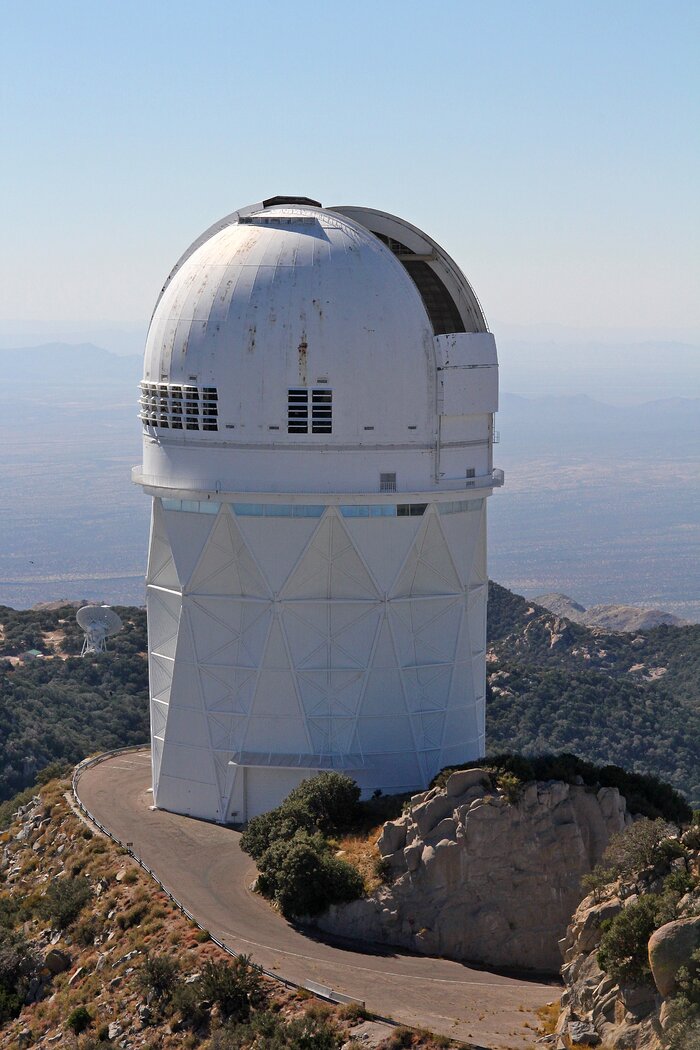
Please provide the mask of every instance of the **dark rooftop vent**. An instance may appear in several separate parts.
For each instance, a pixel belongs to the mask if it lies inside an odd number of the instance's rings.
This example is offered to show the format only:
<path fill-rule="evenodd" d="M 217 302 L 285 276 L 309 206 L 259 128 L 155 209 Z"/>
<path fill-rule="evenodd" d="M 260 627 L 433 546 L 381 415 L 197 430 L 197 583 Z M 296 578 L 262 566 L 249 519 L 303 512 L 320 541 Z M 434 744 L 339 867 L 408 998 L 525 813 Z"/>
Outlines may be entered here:
<path fill-rule="evenodd" d="M 265 208 L 283 205 L 303 205 L 317 207 L 321 208 L 323 204 L 310 198 L 301 196 L 289 196 L 279 195 L 263 201 L 263 207 Z"/>

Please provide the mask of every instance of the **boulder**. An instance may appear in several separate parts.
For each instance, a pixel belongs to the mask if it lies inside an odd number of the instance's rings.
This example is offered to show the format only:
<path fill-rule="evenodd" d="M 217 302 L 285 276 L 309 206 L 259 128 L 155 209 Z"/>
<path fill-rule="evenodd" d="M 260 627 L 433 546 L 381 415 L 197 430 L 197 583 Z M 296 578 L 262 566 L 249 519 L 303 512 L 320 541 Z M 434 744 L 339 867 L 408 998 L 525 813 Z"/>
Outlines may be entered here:
<path fill-rule="evenodd" d="M 54 975 L 63 972 L 68 969 L 71 963 L 70 957 L 65 953 L 53 947 L 47 954 L 44 959 L 44 965 Z"/>
<path fill-rule="evenodd" d="M 676 988 L 675 980 L 678 970 L 689 963 L 691 954 L 700 947 L 700 916 L 698 917 L 675 920 L 663 926 L 652 934 L 648 947 L 650 968 L 659 993 L 664 997 L 672 995 Z"/>
<path fill-rule="evenodd" d="M 567 1030 L 568 1039 L 572 1047 L 585 1046 L 597 1046 L 602 1042 L 593 1025 L 588 1022 L 576 1021 L 569 1023 Z"/>
<path fill-rule="evenodd" d="M 382 857 L 388 857 L 404 847 L 406 843 L 406 834 L 408 823 L 408 818 L 402 818 L 401 820 L 387 823 L 384 826 L 382 832 L 377 841 L 377 846 Z"/>
<path fill-rule="evenodd" d="M 447 796 L 451 798 L 459 798 L 471 788 L 478 786 L 482 786 L 486 789 L 491 788 L 491 778 L 489 773 L 486 769 L 480 768 L 475 769 L 461 770 L 455 772 L 450 775 L 446 782 L 445 789 Z"/>
<path fill-rule="evenodd" d="M 421 837 L 425 838 L 436 825 L 445 817 L 452 814 L 454 806 L 453 799 L 444 794 L 440 794 L 436 797 L 428 800 L 412 809 L 411 815 Z"/>

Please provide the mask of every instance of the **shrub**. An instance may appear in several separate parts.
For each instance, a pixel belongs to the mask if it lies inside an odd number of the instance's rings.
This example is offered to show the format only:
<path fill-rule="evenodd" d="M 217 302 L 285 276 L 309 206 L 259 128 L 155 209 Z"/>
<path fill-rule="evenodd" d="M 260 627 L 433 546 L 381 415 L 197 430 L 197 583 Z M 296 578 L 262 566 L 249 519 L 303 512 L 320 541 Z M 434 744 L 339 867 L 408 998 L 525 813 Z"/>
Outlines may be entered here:
<path fill-rule="evenodd" d="M 33 947 L 21 931 L 12 931 L 0 928 L 0 991 L 4 989 L 7 1009 L 7 1003 L 15 993 L 21 996 L 28 977 L 38 967 L 38 959 Z"/>
<path fill-rule="evenodd" d="M 157 955 L 153 956 L 147 953 L 143 962 L 136 975 L 136 982 L 141 991 L 159 1001 L 166 1001 L 171 998 L 177 986 L 180 972 L 180 965 L 177 959 L 167 955 Z"/>
<path fill-rule="evenodd" d="M 202 996 L 201 991 L 197 983 L 186 984 L 182 983 L 176 983 L 170 1001 L 174 1010 L 178 1012 L 185 1021 L 197 1027 L 203 1024 L 207 1018 L 207 1011 L 202 1005 Z"/>
<path fill-rule="evenodd" d="M 1 985 L 0 986 L 0 1025 L 19 1016 L 23 1003 L 23 999 L 16 992 Z"/>
<path fill-rule="evenodd" d="M 675 833 L 675 828 L 663 820 L 649 820 L 644 817 L 627 826 L 617 835 L 613 835 L 600 860 L 600 867 L 609 873 L 612 879 L 623 878 L 636 875 L 640 871 L 657 863 L 662 857 L 661 843 Z"/>
<path fill-rule="evenodd" d="M 77 944 L 82 947 L 88 947 L 93 944 L 99 932 L 99 928 L 97 920 L 93 917 L 89 917 L 80 921 L 75 928 L 73 936 Z"/>
<path fill-rule="evenodd" d="M 337 1050 L 344 1041 L 336 1027 L 329 1019 L 306 1016 L 286 1022 L 273 1012 L 262 1012 L 246 1023 L 227 1023 L 213 1033 L 209 1050 L 241 1050 L 252 1045 L 263 1047 L 267 1050 Z"/>
<path fill-rule="evenodd" d="M 503 793 L 507 801 L 511 804 L 515 804 L 520 796 L 523 785 L 522 781 L 512 773 L 504 772 L 497 777 L 497 786 Z"/>
<path fill-rule="evenodd" d="M 73 1010 L 67 1019 L 66 1023 L 76 1035 L 81 1033 L 87 1029 L 92 1023 L 92 1016 L 84 1005 Z"/>
<path fill-rule="evenodd" d="M 131 908 L 117 916 L 116 922 L 120 929 L 124 930 L 129 929 L 140 924 L 142 920 L 148 912 L 148 905 L 144 902 L 136 904 Z"/>
<path fill-rule="evenodd" d="M 315 830 L 314 821 L 310 812 L 298 806 L 289 804 L 285 801 L 282 805 L 267 813 L 252 818 L 242 836 L 240 842 L 241 848 L 257 861 L 274 842 L 292 839 L 298 830 L 305 830 L 311 833 Z"/>
<path fill-rule="evenodd" d="M 352 825 L 358 815 L 358 807 L 360 792 L 358 785 L 347 775 L 330 771 L 325 771 L 303 780 L 290 794 L 284 804 L 310 813 L 317 828 L 327 834 L 333 833 Z"/>
<path fill-rule="evenodd" d="M 38 910 L 41 917 L 49 919 L 58 929 L 66 929 L 78 916 L 91 894 L 90 886 L 85 878 L 69 878 L 55 879 L 39 903 Z"/>
<path fill-rule="evenodd" d="M 657 927 L 657 916 L 658 900 L 651 896 L 643 896 L 636 902 L 629 905 L 611 920 L 600 925 L 603 932 L 597 957 L 599 966 L 620 984 L 643 984 L 651 981 L 647 950 L 649 938 Z"/>
<path fill-rule="evenodd" d="M 197 985 L 203 997 L 218 1005 L 224 1016 L 238 1022 L 247 1021 L 253 1008 L 264 1002 L 265 994 L 259 969 L 253 965 L 246 956 L 239 956 L 230 964 L 210 960 L 205 963 Z"/>
<path fill-rule="evenodd" d="M 312 836 L 300 830 L 291 841 L 275 841 L 259 860 L 259 886 L 262 893 L 278 902 L 284 915 L 311 915 L 319 913 L 333 903 L 340 903 L 355 899 L 363 893 L 362 877 L 353 867 L 331 855 L 327 844 L 320 834 Z"/>
<path fill-rule="evenodd" d="M 360 789 L 352 779 L 343 774 L 327 771 L 305 779 L 292 791 L 281 805 L 274 810 L 251 819 L 241 838 L 241 848 L 258 861 L 275 841 L 290 841 L 299 830 L 312 833 L 318 830 L 326 834 L 332 834 L 348 827 L 358 818 L 360 812 L 359 803 Z"/>

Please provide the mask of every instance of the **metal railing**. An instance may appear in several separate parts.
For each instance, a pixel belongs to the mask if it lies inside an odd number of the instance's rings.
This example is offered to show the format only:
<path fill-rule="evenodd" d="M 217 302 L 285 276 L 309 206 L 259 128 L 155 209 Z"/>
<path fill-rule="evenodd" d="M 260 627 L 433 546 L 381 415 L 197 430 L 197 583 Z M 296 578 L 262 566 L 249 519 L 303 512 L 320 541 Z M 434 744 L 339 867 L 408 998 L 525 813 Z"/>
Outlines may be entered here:
<path fill-rule="evenodd" d="M 150 745 L 137 745 L 115 749 L 83 761 L 74 768 L 71 783 L 71 794 L 84 817 L 102 833 L 126 851 L 129 856 L 148 874 L 176 908 L 202 931 L 207 933 L 212 942 L 233 958 L 239 958 L 243 953 L 238 952 L 221 939 L 214 936 L 211 931 L 204 927 L 146 863 L 135 852 L 131 843 L 124 842 L 101 823 L 84 805 L 78 793 L 78 785 L 82 773 L 93 766 L 119 755 L 150 750 Z M 339 1004 L 356 1003 L 364 1008 L 363 1001 L 312 981 L 296 982 L 257 964 L 253 964 L 259 972 L 289 988 L 304 989 L 320 999 Z M 375 1019 L 394 1024 L 392 1020 L 372 1014 Z"/>

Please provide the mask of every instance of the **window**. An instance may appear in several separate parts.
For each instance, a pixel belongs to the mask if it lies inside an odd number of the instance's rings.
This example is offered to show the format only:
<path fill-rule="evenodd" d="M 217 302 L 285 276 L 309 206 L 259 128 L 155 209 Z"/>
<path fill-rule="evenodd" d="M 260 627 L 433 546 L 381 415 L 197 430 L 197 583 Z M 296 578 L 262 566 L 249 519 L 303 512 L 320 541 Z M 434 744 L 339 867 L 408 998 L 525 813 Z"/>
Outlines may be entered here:
<path fill-rule="evenodd" d="M 308 433 L 308 390 L 304 389 L 290 389 L 288 392 L 288 433 Z"/>
<path fill-rule="evenodd" d="M 347 518 L 366 517 L 393 517 L 397 516 L 397 506 L 393 504 L 376 504 L 374 505 L 346 505 L 340 506 L 340 510 L 343 517 Z"/>
<path fill-rule="evenodd" d="M 406 504 L 406 505 L 397 505 L 397 516 L 422 516 L 427 508 L 427 504 Z"/>
<path fill-rule="evenodd" d="M 475 468 L 466 468 L 466 477 L 467 481 L 465 487 L 470 488 L 475 487 Z"/>
<path fill-rule="evenodd" d="M 164 383 L 153 383 L 141 382 L 140 415 L 144 428 L 185 429 L 192 431 L 218 431 L 218 389 L 211 387 L 202 388 Z"/>
<path fill-rule="evenodd" d="M 464 512 L 473 512 L 480 511 L 483 504 L 483 500 L 465 500 L 463 501 L 454 501 L 442 502 L 437 505 L 440 515 Z"/>
<path fill-rule="evenodd" d="M 380 492 L 396 492 L 396 473 L 380 473 Z"/>
<path fill-rule="evenodd" d="M 332 391 L 324 389 L 312 389 L 311 393 L 307 388 L 293 388 L 288 390 L 288 434 L 306 434 L 310 432 L 316 434 L 332 433 Z M 311 394 L 311 427 L 309 431 L 309 392 Z"/>
<path fill-rule="evenodd" d="M 219 511 L 220 503 L 215 501 L 194 501 L 171 499 L 163 498 L 162 503 L 163 509 L 168 511 L 172 510 L 198 513 L 215 514 Z"/>
<path fill-rule="evenodd" d="M 312 433 L 332 433 L 332 391 L 314 389 L 312 392 Z"/>

